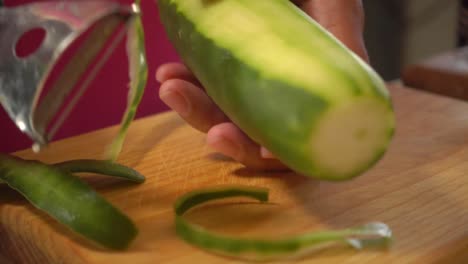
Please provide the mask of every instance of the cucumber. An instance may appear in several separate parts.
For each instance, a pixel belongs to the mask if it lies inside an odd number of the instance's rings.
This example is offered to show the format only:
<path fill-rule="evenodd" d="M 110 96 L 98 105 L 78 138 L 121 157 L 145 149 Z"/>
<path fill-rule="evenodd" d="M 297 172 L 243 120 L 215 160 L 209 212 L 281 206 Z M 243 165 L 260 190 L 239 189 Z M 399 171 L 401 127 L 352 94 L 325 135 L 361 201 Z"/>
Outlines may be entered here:
<path fill-rule="evenodd" d="M 256 142 L 264 146 L 285 164 L 298 173 L 323 180 L 346 180 L 362 174 L 380 160 L 388 147 L 394 133 L 395 120 L 391 99 L 384 82 L 374 70 L 327 31 L 288 0 L 158 0 L 161 20 L 168 36 L 183 61 L 201 82 L 207 93 L 232 121 Z"/>

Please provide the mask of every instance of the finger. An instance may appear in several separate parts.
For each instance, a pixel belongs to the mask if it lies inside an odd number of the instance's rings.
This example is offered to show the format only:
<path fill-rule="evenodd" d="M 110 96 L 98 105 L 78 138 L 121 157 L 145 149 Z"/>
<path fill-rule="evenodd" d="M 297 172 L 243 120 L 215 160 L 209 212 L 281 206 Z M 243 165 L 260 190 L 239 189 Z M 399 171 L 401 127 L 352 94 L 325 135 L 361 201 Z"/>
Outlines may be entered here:
<path fill-rule="evenodd" d="M 178 79 L 185 80 L 192 83 L 196 85 L 200 85 L 199 81 L 197 79 L 191 71 L 184 65 L 180 63 L 168 63 L 160 66 L 156 71 L 156 80 L 161 83 L 171 79 Z"/>
<path fill-rule="evenodd" d="M 363 38 L 364 22 L 364 12 L 361 0 L 304 0 L 302 1 L 296 1 L 301 8 L 335 36 L 349 48 L 366 61 L 369 61 Z"/>
<path fill-rule="evenodd" d="M 224 114 L 206 94 L 204 91 L 192 83 L 184 80 L 176 79 L 171 79 L 162 83 L 159 92 L 159 96 L 162 101 L 181 116 L 185 121 L 195 128 L 203 132 L 207 132 L 211 127 L 217 124 L 228 121 L 228 119 Z"/>
<path fill-rule="evenodd" d="M 269 150 L 262 146 L 260 149 L 260 156 L 265 159 L 276 159 L 276 158 L 273 153 L 272 154 Z"/>
<path fill-rule="evenodd" d="M 273 158 L 263 158 L 261 154 L 261 147 L 253 141 L 236 126 L 232 123 L 223 123 L 218 125 L 217 125 L 210 129 L 207 134 L 207 144 L 224 155 L 228 156 L 250 168 L 262 170 L 284 170 L 288 168 L 278 160 Z"/>

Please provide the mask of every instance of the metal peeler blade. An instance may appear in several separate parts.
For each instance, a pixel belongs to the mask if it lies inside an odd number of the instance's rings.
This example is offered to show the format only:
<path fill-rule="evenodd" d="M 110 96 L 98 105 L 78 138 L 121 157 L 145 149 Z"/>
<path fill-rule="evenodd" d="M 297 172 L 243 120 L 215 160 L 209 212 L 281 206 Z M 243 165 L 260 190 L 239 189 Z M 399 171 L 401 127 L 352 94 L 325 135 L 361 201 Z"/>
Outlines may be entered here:
<path fill-rule="evenodd" d="M 120 40 L 124 38 L 125 33 L 120 33 L 105 51 L 100 61 L 92 66 L 91 63 L 103 49 L 108 40 L 121 24 L 127 22 L 139 11 L 133 6 L 125 6 L 109 1 L 102 1 L 73 0 L 69 1 L 39 2 L 11 8 L 0 8 L 0 102 L 20 130 L 28 135 L 35 143 L 35 147 L 46 145 L 70 112 L 74 105 L 100 69 Z M 85 32 L 90 33 L 63 69 L 60 75 L 51 86 L 39 102 L 39 98 L 49 75 L 60 57 L 75 40 Z M 35 28 L 40 28 L 44 30 L 46 35 L 40 47 L 33 54 L 20 59 L 15 52 L 15 46 L 22 35 Z M 71 101 L 64 106 L 64 100 L 71 92 L 73 88 L 83 76 L 86 70 L 90 71 L 78 88 Z M 63 112 L 57 113 L 62 106 Z"/>

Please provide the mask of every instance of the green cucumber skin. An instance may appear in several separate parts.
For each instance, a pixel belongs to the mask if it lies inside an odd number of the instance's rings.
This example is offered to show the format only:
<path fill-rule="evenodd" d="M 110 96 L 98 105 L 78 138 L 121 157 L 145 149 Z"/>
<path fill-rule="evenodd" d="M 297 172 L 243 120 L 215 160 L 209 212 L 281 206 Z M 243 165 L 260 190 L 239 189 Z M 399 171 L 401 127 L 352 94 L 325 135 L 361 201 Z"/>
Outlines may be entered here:
<path fill-rule="evenodd" d="M 216 40 L 210 39 L 197 30 L 196 21 L 192 21 L 177 9 L 180 0 L 157 0 L 161 19 L 169 38 L 184 62 L 193 72 L 203 85 L 207 93 L 229 118 L 254 140 L 268 149 L 293 170 L 302 174 L 326 180 L 338 180 L 349 179 L 360 174 L 378 161 L 385 152 L 385 148 L 376 152 L 375 157 L 359 169 L 347 175 L 334 175 L 320 170 L 311 156 L 308 144 L 311 132 L 322 114 L 334 106 L 334 102 L 294 85 L 280 78 L 263 77 L 260 69 L 250 66 L 235 56 L 233 52 L 217 45 Z M 392 108 L 389 96 L 380 79 L 371 69 L 356 58 L 354 65 L 367 78 L 369 85 L 373 86 L 371 92 L 361 90 L 354 80 L 354 75 L 346 73 L 342 66 L 337 61 L 334 69 L 331 61 L 324 61 L 322 65 L 336 71 L 337 77 L 348 80 L 349 88 L 356 97 L 365 96 L 377 98 L 390 109 Z M 316 37 L 329 38 L 330 44 L 340 52 L 348 52 L 350 57 L 351 53 L 340 48 L 337 42 L 323 32 Z M 388 134 L 388 141 L 393 135 L 393 129 L 389 129 Z M 284 5 L 286 1 L 278 0 L 278 4 Z"/>
<path fill-rule="evenodd" d="M 37 161 L 29 161 L 14 157 L 7 156 L 0 153 L 0 179 L 7 183 L 10 187 L 16 190 L 20 193 L 37 208 L 43 210 L 58 221 L 79 234 L 96 242 L 100 245 L 108 248 L 120 250 L 126 249 L 138 234 L 138 230 L 131 220 L 82 181 L 72 175 L 53 166 L 49 166 Z M 119 228 L 119 230 L 113 230 L 112 225 Z"/>

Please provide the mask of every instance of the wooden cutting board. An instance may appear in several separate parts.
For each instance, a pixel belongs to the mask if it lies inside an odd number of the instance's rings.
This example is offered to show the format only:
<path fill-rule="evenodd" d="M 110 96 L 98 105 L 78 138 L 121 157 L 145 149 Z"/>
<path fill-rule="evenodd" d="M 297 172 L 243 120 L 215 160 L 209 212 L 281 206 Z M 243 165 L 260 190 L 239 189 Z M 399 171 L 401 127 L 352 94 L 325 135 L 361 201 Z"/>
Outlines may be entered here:
<path fill-rule="evenodd" d="M 400 87 L 396 84 L 391 87 L 398 119 L 396 136 L 383 161 L 356 180 L 340 183 L 321 182 L 291 173 L 263 173 L 248 170 L 236 163 L 215 154 L 205 146 L 204 135 L 190 128 L 171 112 L 138 120 L 132 126 L 120 162 L 133 167 L 147 176 L 147 182 L 141 185 L 134 185 L 114 179 L 92 175 L 83 176 L 96 189 L 133 219 L 141 232 L 127 252 L 110 252 L 94 247 L 76 236 L 47 216 L 30 206 L 19 196 L 5 188 L 0 189 L 0 254 L 17 263 L 245 263 L 240 261 L 211 255 L 178 239 L 174 232 L 172 204 L 178 196 L 197 188 L 222 184 L 241 184 L 270 187 L 272 205 L 260 205 L 253 203 L 221 203 L 196 209 L 187 217 L 218 232 L 240 235 L 258 235 L 271 237 L 313 230 L 348 227 L 372 221 L 383 221 L 393 228 L 395 239 L 391 249 L 357 251 L 344 248 L 334 248 L 318 252 L 298 261 L 298 263 L 468 263 L 468 103 Z M 114 127 L 54 143 L 38 156 L 28 150 L 17 153 L 20 157 L 39 159 L 48 163 L 80 158 L 102 158 L 105 147 L 117 132 Z"/>

